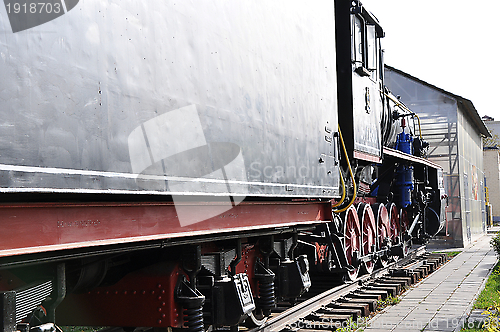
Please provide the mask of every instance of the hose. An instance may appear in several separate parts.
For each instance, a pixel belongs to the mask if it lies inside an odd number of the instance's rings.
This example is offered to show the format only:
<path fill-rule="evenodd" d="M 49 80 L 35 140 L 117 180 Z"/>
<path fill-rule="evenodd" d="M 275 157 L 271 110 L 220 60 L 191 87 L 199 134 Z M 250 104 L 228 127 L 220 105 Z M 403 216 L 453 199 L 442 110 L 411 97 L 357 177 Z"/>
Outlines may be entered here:
<path fill-rule="evenodd" d="M 346 211 L 354 202 L 357 196 L 357 188 L 355 178 L 351 167 L 350 162 L 345 145 L 341 131 L 340 126 L 338 127 L 339 133 L 339 135 L 341 143 L 346 160 L 348 167 L 349 173 L 352 180 L 353 186 L 353 196 L 351 200 L 347 206 L 341 209 L 332 212 L 339 213 Z M 346 189 L 344 183 L 344 198 L 345 196 Z"/>

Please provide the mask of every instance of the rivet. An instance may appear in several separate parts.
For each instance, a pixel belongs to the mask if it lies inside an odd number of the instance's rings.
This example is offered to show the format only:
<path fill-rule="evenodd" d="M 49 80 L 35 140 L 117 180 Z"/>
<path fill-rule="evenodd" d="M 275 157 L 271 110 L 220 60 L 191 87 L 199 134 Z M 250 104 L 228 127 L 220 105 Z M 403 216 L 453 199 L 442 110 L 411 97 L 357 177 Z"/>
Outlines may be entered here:
<path fill-rule="evenodd" d="M 157 288 L 162 288 L 162 286 L 163 285 L 159 284 L 158 283 Z"/>
<path fill-rule="evenodd" d="M 165 294 L 166 291 L 165 290 L 161 290 L 161 294 Z"/>
<path fill-rule="evenodd" d="M 164 314 L 163 312 L 161 315 L 162 318 L 165 318 L 166 316 L 165 312 Z"/>
<path fill-rule="evenodd" d="M 129 293 L 125 290 L 124 292 L 123 290 L 123 294 L 126 295 Z"/>
<path fill-rule="evenodd" d="M 158 321 L 158 324 L 161 324 L 162 322 L 162 320 L 160 318 Z"/>
<path fill-rule="evenodd" d="M 146 293 L 147 292 L 143 290 L 142 293 L 142 295 L 145 295 Z"/>
<path fill-rule="evenodd" d="M 109 293 L 109 291 L 106 291 L 105 294 L 108 295 Z"/>
<path fill-rule="evenodd" d="M 158 296 L 157 299 L 160 300 L 163 298 L 160 296 Z"/>
<path fill-rule="evenodd" d="M 120 292 L 117 291 L 115 291 L 114 294 L 116 295 Z"/>
<path fill-rule="evenodd" d="M 155 293 L 154 289 L 153 291 L 152 289 L 151 294 L 154 295 Z"/>
<path fill-rule="evenodd" d="M 138 294 L 136 293 L 138 292 L 134 290 L 132 293 L 134 295 Z"/>
<path fill-rule="evenodd" d="M 158 312 L 161 312 L 162 310 L 161 306 L 159 309 L 158 307 Z"/>
<path fill-rule="evenodd" d="M 166 306 L 166 303 L 164 302 L 163 301 L 161 305 L 163 306 Z"/>

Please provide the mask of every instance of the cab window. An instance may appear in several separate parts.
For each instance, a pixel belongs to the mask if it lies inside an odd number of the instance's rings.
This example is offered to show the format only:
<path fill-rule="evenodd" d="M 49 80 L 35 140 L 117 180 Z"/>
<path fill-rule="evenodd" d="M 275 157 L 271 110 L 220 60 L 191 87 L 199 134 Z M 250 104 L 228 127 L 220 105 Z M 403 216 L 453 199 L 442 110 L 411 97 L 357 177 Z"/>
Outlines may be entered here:
<path fill-rule="evenodd" d="M 379 59 L 378 54 L 378 47 L 376 35 L 376 29 L 375 25 L 367 24 L 361 16 L 357 15 L 352 15 L 352 33 L 351 48 L 352 60 L 355 65 L 356 72 L 362 76 L 371 76 L 375 81 L 377 78 L 377 72 Z"/>

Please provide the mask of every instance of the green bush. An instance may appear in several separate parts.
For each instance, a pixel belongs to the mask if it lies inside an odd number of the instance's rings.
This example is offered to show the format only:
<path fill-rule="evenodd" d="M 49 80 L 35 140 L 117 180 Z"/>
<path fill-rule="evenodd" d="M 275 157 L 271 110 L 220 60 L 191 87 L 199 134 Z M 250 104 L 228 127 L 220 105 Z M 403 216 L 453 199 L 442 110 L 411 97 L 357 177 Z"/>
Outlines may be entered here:
<path fill-rule="evenodd" d="M 488 316 L 487 317 L 484 326 L 488 332 L 500 332 L 500 323 L 499 319 L 500 305 L 499 303 L 495 301 L 493 306 L 492 306 L 486 310 L 483 314 Z"/>
<path fill-rule="evenodd" d="M 498 257 L 500 258 L 500 232 L 499 232 L 491 239 L 490 243 L 495 251 Z"/>

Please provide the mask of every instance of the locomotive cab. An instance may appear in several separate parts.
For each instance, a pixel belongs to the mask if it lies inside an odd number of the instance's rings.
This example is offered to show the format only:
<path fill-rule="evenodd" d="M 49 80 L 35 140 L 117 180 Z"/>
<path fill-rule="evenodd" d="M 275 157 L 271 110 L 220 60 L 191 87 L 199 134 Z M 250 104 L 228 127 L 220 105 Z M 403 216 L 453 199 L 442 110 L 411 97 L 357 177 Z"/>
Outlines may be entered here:
<path fill-rule="evenodd" d="M 381 40 L 384 36 L 384 32 L 375 16 L 365 9 L 360 1 L 336 1 L 336 35 L 338 119 L 346 149 L 346 158 L 340 161 L 344 169 L 352 168 L 351 179 L 343 189 L 350 196 L 349 205 L 343 203 L 337 211 L 342 213 L 342 222 L 337 232 L 345 254 L 341 254 L 347 263 L 348 275 L 353 280 L 357 275 L 357 270 L 370 272 L 378 261 L 373 257 L 379 257 L 383 265 L 394 256 L 404 256 L 413 243 L 424 243 L 442 228 L 444 211 L 442 172 L 440 166 L 424 159 L 426 144 L 423 140 L 417 115 L 400 102 L 384 85 L 384 67 Z M 356 230 L 348 235 L 346 228 Z M 333 267 L 343 265 L 334 262 Z"/>
<path fill-rule="evenodd" d="M 383 89 L 383 63 L 380 39 L 384 36 L 383 30 L 375 17 L 363 7 L 359 1 L 343 2 L 338 1 L 336 5 L 336 22 L 338 89 L 339 119 L 347 149 L 351 153 L 350 157 L 368 162 L 380 162 L 382 155 L 382 133 L 380 124 L 383 117 L 383 105 L 384 97 L 382 93 Z"/>

